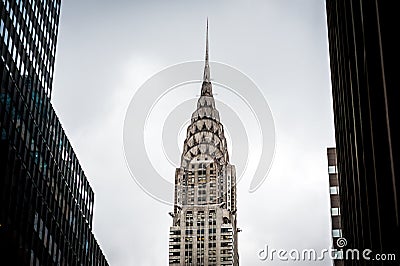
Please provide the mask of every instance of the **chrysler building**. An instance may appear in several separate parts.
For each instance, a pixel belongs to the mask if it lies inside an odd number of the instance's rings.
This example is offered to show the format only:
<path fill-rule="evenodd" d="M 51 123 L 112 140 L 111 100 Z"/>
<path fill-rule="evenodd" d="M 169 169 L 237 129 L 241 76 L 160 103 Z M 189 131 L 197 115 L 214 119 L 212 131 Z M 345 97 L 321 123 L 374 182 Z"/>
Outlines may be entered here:
<path fill-rule="evenodd" d="M 170 213 L 173 219 L 169 237 L 169 265 L 239 265 L 237 229 L 236 178 L 235 166 L 230 164 L 226 141 L 223 126 L 220 121 L 219 113 L 215 106 L 210 75 L 208 37 L 208 22 L 207 22 L 206 45 L 205 66 L 200 98 L 197 103 L 197 108 L 191 116 L 191 122 L 187 129 L 187 133 L 182 153 L 180 167 L 176 169 L 175 180 L 174 211 Z"/>

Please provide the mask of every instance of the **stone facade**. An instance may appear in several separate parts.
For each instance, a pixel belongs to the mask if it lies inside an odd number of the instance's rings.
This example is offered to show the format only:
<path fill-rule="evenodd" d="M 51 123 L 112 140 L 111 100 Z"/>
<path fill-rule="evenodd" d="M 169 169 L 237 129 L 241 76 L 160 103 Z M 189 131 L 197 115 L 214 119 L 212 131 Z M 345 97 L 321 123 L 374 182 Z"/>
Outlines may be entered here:
<path fill-rule="evenodd" d="M 198 100 L 197 107 L 191 118 L 191 123 L 188 128 L 181 160 L 181 166 L 176 169 L 175 182 L 174 212 L 169 214 L 173 217 L 173 224 L 170 228 L 169 251 L 169 265 L 238 265 L 238 258 L 236 206 L 236 173 L 235 166 L 230 164 L 226 141 L 223 126 L 220 122 L 219 113 L 215 106 L 210 79 L 210 71 L 208 59 L 208 29 L 207 31 L 206 60 L 201 95 Z"/>

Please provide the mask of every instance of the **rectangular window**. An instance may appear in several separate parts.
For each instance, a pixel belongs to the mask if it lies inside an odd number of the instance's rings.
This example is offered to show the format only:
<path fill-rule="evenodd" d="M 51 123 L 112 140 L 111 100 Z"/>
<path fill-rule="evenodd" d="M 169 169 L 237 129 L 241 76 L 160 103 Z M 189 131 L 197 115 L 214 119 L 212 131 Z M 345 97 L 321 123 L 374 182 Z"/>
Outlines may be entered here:
<path fill-rule="evenodd" d="M 34 223 L 34 230 L 37 231 L 38 223 L 38 214 L 39 213 L 35 212 Z"/>
<path fill-rule="evenodd" d="M 0 20 L 0 36 L 3 36 L 4 24 L 3 20 L 1 18 Z"/>
<path fill-rule="evenodd" d="M 47 242 L 48 230 L 46 226 L 44 226 L 44 246 L 47 247 Z"/>
<path fill-rule="evenodd" d="M 227 233 L 231 231 L 231 228 L 221 228 L 221 233 Z"/>
<path fill-rule="evenodd" d="M 331 174 L 336 174 L 337 173 L 337 169 L 336 166 L 328 166 L 328 173 Z"/>
<path fill-rule="evenodd" d="M 333 259 L 336 260 L 342 260 L 343 258 L 343 250 L 337 250 L 333 252 Z"/>
<path fill-rule="evenodd" d="M 342 237 L 342 230 L 340 229 L 333 229 L 332 231 L 332 235 L 334 238 L 338 237 Z"/>
<path fill-rule="evenodd" d="M 53 240 L 52 242 L 52 236 L 53 235 L 49 234 L 49 247 L 48 247 L 50 255 L 51 255 L 52 249 Z"/>
<path fill-rule="evenodd" d="M 42 239 L 43 229 L 43 222 L 41 218 L 40 221 L 39 234 L 39 238 Z"/>
<path fill-rule="evenodd" d="M 4 29 L 4 38 L 5 46 L 9 45 L 8 44 L 8 31 L 6 27 Z"/>
<path fill-rule="evenodd" d="M 334 216 L 339 216 L 340 214 L 340 208 L 331 208 L 331 215 Z"/>
<path fill-rule="evenodd" d="M 53 255 L 53 261 L 56 262 L 57 254 L 57 246 L 56 242 L 54 242 Z"/>
<path fill-rule="evenodd" d="M 34 252 L 32 249 L 31 252 L 30 266 L 34 266 L 34 262 L 35 258 Z"/>
<path fill-rule="evenodd" d="M 335 195 L 339 194 L 339 187 L 337 186 L 332 186 L 334 187 L 330 187 L 330 193 L 331 195 Z"/>

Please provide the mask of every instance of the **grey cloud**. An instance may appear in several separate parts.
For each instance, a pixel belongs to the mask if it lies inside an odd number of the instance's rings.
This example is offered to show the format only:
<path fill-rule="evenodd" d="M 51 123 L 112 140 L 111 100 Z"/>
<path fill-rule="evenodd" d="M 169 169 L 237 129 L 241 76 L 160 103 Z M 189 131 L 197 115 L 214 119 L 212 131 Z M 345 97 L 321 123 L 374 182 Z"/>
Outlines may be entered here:
<path fill-rule="evenodd" d="M 81 163 L 96 194 L 94 220 L 95 234 L 111 265 L 168 265 L 168 228 L 172 222 L 167 214 L 171 208 L 156 201 L 140 190 L 131 178 L 124 161 L 122 145 L 122 129 L 126 108 L 137 87 L 154 73 L 169 65 L 187 61 L 203 59 L 205 17 L 210 18 L 210 59 L 234 66 L 252 78 L 262 90 L 272 110 L 276 125 L 277 148 L 275 160 L 268 178 L 258 191 L 248 194 L 249 184 L 244 180 L 239 183 L 238 204 L 238 223 L 243 230 L 238 239 L 241 265 L 284 265 L 278 261 L 266 263 L 257 259 L 257 251 L 267 244 L 280 248 L 328 248 L 330 244 L 328 181 L 326 162 L 326 147 L 334 145 L 325 9 L 323 0 L 256 1 L 251 3 L 225 1 L 211 2 L 155 1 L 143 4 L 136 1 L 85 1 L 69 0 L 63 2 L 56 62 L 53 102 Z M 315 265 L 331 265 L 329 259 Z M 305 265 L 310 263 L 300 262 L 294 265 Z M 225 116 L 221 112 L 222 124 Z"/>

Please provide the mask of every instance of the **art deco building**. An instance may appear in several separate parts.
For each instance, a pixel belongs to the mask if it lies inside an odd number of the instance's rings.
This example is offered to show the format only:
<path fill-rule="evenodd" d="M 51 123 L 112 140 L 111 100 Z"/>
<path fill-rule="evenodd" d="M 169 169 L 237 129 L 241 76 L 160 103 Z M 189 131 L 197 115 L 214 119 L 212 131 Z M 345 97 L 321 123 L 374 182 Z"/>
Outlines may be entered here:
<path fill-rule="evenodd" d="M 239 265 L 236 210 L 236 176 L 235 167 L 229 163 L 229 158 L 223 126 L 220 121 L 219 113 L 215 105 L 210 78 L 210 70 L 208 56 L 208 27 L 207 25 L 206 51 L 204 75 L 201 91 L 201 95 L 197 103 L 197 108 L 192 115 L 190 124 L 188 128 L 181 159 L 181 166 L 176 169 L 175 182 L 174 211 L 170 214 L 173 218 L 173 224 L 170 228 L 169 251 L 169 265 Z"/>
<path fill-rule="evenodd" d="M 400 174 L 400 129 L 398 125 L 400 120 L 400 78 L 399 73 L 400 51 L 396 34 L 399 23 L 398 9 L 394 1 L 327 0 L 326 3 L 334 116 L 341 205 L 341 215 L 343 235 L 348 241 L 347 248 L 370 249 L 375 254 L 399 254 L 400 246 Z M 366 261 L 346 261 L 345 265 L 366 265 Z M 386 261 L 375 261 L 373 265 L 388 265 Z"/>
<path fill-rule="evenodd" d="M 92 233 L 92 226 L 94 194 L 90 186 L 50 101 L 51 93 L 60 9 L 60 0 L 0 0 L 0 186 L 0 265 L 108 265 L 104 256 Z"/>

